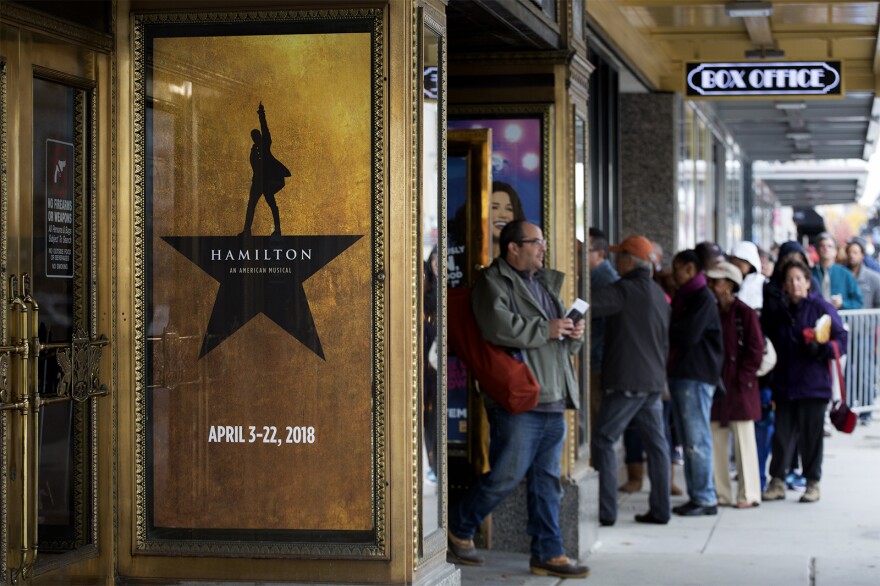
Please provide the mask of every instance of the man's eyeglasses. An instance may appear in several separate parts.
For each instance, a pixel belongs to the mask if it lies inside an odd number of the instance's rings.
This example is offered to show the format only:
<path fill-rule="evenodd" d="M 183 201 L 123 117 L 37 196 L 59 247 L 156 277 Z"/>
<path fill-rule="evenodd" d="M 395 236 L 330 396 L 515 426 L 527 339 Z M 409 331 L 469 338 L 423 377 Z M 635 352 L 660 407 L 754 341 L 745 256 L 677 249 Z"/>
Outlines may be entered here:
<path fill-rule="evenodd" d="M 546 244 L 546 240 L 544 239 L 534 238 L 536 239 L 530 239 L 518 240 L 517 243 L 521 245 L 524 244 L 528 243 L 535 244 L 539 246 L 545 246 Z"/>

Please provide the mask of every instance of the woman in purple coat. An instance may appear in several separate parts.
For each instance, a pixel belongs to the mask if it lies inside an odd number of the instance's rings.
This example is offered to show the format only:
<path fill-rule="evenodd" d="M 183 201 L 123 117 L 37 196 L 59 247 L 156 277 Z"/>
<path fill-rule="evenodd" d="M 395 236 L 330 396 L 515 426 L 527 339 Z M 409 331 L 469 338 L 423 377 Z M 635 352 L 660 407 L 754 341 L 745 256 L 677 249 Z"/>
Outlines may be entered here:
<path fill-rule="evenodd" d="M 832 396 L 832 382 L 829 361 L 834 355 L 831 342 L 836 342 L 841 353 L 846 351 L 847 335 L 836 309 L 817 293 L 810 291 L 811 271 L 805 264 L 795 261 L 785 268 L 783 286 L 785 301 L 775 310 L 779 313 L 771 322 L 775 326 L 767 332 L 777 351 L 777 364 L 773 372 L 772 387 L 776 410 L 776 429 L 773 441 L 770 469 L 771 479 L 763 496 L 764 501 L 785 499 L 785 476 L 796 446 L 802 458 L 803 474 L 807 481 L 807 488 L 800 502 L 813 502 L 818 501 L 824 441 L 823 425 L 827 405 Z M 829 342 L 820 343 L 804 335 L 804 329 L 812 329 L 824 314 L 831 318 L 831 333 Z"/>
<path fill-rule="evenodd" d="M 722 395 L 716 394 L 711 413 L 714 483 L 719 505 L 733 505 L 730 471 L 728 461 L 730 437 L 734 438 L 734 452 L 737 469 L 738 487 L 735 506 L 739 508 L 757 507 L 762 497 L 754 422 L 762 417 L 757 371 L 762 361 L 764 346 L 760 323 L 756 312 L 735 296 L 743 279 L 742 272 L 733 264 L 721 261 L 706 273 L 710 287 L 718 302 L 724 345 L 724 361 L 722 367 L 722 379 L 726 392 Z"/>

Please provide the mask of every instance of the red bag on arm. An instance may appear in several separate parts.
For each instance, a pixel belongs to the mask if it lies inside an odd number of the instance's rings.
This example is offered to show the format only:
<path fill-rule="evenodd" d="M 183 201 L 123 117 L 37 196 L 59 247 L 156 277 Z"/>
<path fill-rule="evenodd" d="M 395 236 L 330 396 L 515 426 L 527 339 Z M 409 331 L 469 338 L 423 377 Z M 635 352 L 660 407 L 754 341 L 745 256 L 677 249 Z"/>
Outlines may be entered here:
<path fill-rule="evenodd" d="M 830 341 L 833 347 L 834 357 L 831 362 L 832 376 L 836 373 L 838 378 L 841 392 L 841 396 L 840 400 L 832 401 L 830 413 L 830 419 L 835 428 L 844 433 L 852 433 L 856 426 L 858 418 L 856 414 L 847 406 L 846 399 L 846 390 L 844 378 L 840 362 L 840 350 L 836 341 Z"/>
<path fill-rule="evenodd" d="M 540 387 L 533 373 L 526 364 L 512 356 L 502 348 L 492 344 L 484 339 L 474 316 L 470 302 L 470 288 L 449 288 L 447 292 L 448 324 L 448 338 L 449 346 L 464 363 L 479 383 L 481 388 L 504 409 L 512 414 L 524 413 L 534 408 L 537 404 Z"/>

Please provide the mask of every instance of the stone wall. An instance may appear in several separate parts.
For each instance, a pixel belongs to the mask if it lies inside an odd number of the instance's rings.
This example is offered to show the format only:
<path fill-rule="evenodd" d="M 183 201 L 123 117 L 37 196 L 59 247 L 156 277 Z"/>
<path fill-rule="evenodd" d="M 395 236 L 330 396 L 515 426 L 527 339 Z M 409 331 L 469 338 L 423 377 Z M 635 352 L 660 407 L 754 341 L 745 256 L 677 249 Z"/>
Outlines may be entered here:
<path fill-rule="evenodd" d="M 678 131 L 679 125 L 679 97 L 674 94 L 620 94 L 620 149 L 622 238 L 634 234 L 640 234 L 660 243 L 664 250 L 664 265 L 668 266 L 674 254 L 677 230 L 676 208 Z"/>

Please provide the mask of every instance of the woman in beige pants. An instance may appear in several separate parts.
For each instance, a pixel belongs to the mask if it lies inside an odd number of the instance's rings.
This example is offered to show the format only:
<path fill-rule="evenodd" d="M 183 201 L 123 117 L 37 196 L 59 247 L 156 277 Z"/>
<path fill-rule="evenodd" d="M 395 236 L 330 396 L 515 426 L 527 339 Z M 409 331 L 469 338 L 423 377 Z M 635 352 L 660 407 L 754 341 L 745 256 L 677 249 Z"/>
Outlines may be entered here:
<path fill-rule="evenodd" d="M 722 371 L 722 379 L 725 390 L 724 395 L 716 395 L 711 416 L 714 480 L 719 505 L 735 506 L 742 509 L 757 506 L 762 500 L 754 422 L 762 417 L 757 373 L 764 353 L 764 341 L 757 313 L 734 296 L 742 281 L 742 272 L 730 263 L 722 262 L 706 273 L 710 287 L 718 301 L 723 333 L 725 356 Z M 731 434 L 733 439 L 738 481 L 738 488 L 735 502 L 733 498 L 728 457 Z"/>

